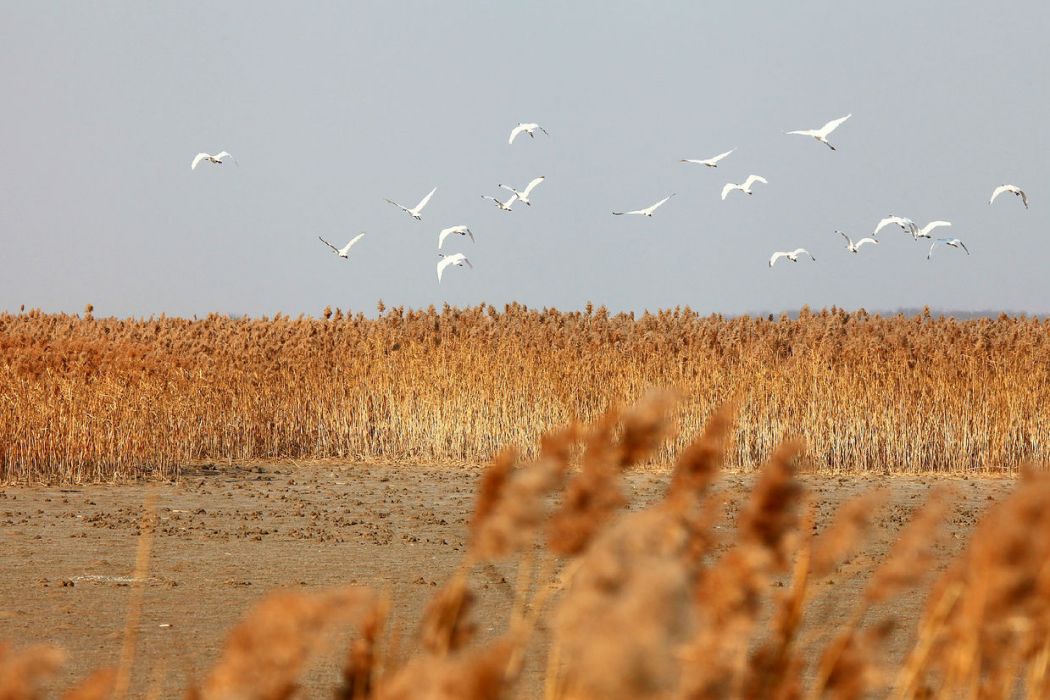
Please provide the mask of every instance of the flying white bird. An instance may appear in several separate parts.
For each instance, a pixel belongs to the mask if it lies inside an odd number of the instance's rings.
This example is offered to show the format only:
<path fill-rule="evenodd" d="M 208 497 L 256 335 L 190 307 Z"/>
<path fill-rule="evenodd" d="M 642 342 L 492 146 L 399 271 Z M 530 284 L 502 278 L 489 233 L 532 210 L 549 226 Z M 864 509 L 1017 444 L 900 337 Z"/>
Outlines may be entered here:
<path fill-rule="evenodd" d="M 876 237 L 881 229 L 888 225 L 895 224 L 901 227 L 905 232 L 910 233 L 914 236 L 918 230 L 918 226 L 909 218 L 890 215 L 879 221 L 872 235 Z"/>
<path fill-rule="evenodd" d="M 725 200 L 728 194 L 734 190 L 739 190 L 748 195 L 752 195 L 751 186 L 758 181 L 764 184 L 768 184 L 768 181 L 762 176 L 752 174 L 747 178 L 743 184 L 727 183 L 723 188 L 721 194 L 721 199 Z"/>
<path fill-rule="evenodd" d="M 615 215 L 639 215 L 648 217 L 652 217 L 654 211 L 666 202 L 677 193 L 673 193 L 647 208 L 622 212 L 611 212 Z"/>
<path fill-rule="evenodd" d="M 415 207 L 410 209 L 389 199 L 384 200 L 388 202 L 408 213 L 416 220 L 422 220 L 421 213 L 423 209 L 428 203 L 436 191 L 436 187 L 428 193 Z"/>
<path fill-rule="evenodd" d="M 827 141 L 827 136 L 831 134 L 835 129 L 853 115 L 849 114 L 843 117 L 829 121 L 824 126 L 819 129 L 811 130 L 799 130 L 786 132 L 789 134 L 795 134 L 809 136 L 826 145 L 833 150 L 837 149 Z"/>
<path fill-rule="evenodd" d="M 518 199 L 518 195 L 513 193 L 505 203 L 494 197 L 486 195 L 482 195 L 482 198 L 492 201 L 500 210 L 509 212 L 512 211 L 512 206 Z"/>
<path fill-rule="evenodd" d="M 198 153 L 193 160 L 191 166 L 191 170 L 195 170 L 197 166 L 202 160 L 206 160 L 211 163 L 221 165 L 224 159 L 233 157 L 230 153 L 224 150 L 214 156 L 207 153 Z"/>
<path fill-rule="evenodd" d="M 1024 191 L 1014 185 L 1005 184 L 995 188 L 989 201 L 989 204 L 993 203 L 998 196 L 1004 192 L 1009 192 L 1020 197 L 1026 209 L 1028 208 L 1028 198 Z"/>
<path fill-rule="evenodd" d="M 545 176 L 540 176 L 529 182 L 523 192 L 520 192 L 509 186 L 501 184 L 498 185 L 499 187 L 515 194 L 518 200 L 527 206 L 531 206 L 531 201 L 527 198 L 533 189 L 545 180 Z"/>
<path fill-rule="evenodd" d="M 530 137 L 534 137 L 534 133 L 537 128 L 545 134 L 549 136 L 549 133 L 543 127 L 536 123 L 519 123 L 512 131 L 509 138 L 508 143 L 512 144 L 516 137 L 523 132 L 527 133 Z"/>
<path fill-rule="evenodd" d="M 874 238 L 869 237 L 861 238 L 858 242 L 854 243 L 848 235 L 842 231 L 836 230 L 847 242 L 847 249 L 852 253 L 858 253 L 860 248 L 865 244 L 869 243 L 873 244 L 877 244 L 880 242 Z"/>
<path fill-rule="evenodd" d="M 952 222 L 937 220 L 939 221 L 932 221 L 922 228 L 912 232 L 914 239 L 923 238 L 931 238 L 930 233 L 937 228 L 942 227 L 950 227 Z"/>
<path fill-rule="evenodd" d="M 360 239 L 364 237 L 365 233 L 360 233 L 352 239 L 342 248 L 338 248 L 320 236 L 317 237 L 326 245 L 330 248 L 340 257 L 346 259 L 351 249 Z"/>
<path fill-rule="evenodd" d="M 713 168 L 717 167 L 717 163 L 729 155 L 737 149 L 733 147 L 733 149 L 707 159 L 683 159 L 679 162 L 686 163 L 698 164 Z"/>
<path fill-rule="evenodd" d="M 927 259 L 930 260 L 935 247 L 940 244 L 955 248 L 962 248 L 969 256 L 969 251 L 960 239 L 956 238 L 949 239 L 945 238 L 934 240 L 930 247 L 928 254 Z"/>
<path fill-rule="evenodd" d="M 770 257 L 769 266 L 771 267 L 776 263 L 778 259 L 784 257 L 793 262 L 797 262 L 799 255 L 804 253 L 810 256 L 813 261 L 815 261 L 815 257 L 804 248 L 799 248 L 789 252 L 776 252 Z"/>
<path fill-rule="evenodd" d="M 473 267 L 469 260 L 466 256 L 460 253 L 446 256 L 439 253 L 440 259 L 436 267 L 437 276 L 440 284 L 444 270 L 451 265 L 462 267 L 464 264 L 469 267 Z"/>
<path fill-rule="evenodd" d="M 469 228 L 465 225 L 458 225 L 441 230 L 439 236 L 439 249 L 442 248 L 444 240 L 450 235 L 456 235 L 469 236 L 473 243 L 475 239 Z"/>

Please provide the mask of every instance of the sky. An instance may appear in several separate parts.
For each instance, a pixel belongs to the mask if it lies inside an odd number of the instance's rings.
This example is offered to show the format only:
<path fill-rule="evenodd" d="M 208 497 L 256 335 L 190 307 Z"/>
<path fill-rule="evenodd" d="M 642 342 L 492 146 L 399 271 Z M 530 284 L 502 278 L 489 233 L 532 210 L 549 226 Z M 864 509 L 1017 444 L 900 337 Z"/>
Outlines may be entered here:
<path fill-rule="evenodd" d="M 1050 99 L 1050 3 L 947 2 L 457 2 L 47 2 L 0 2 L 0 140 L 0 310 L 80 311 L 90 302 L 98 315 L 318 314 L 327 306 L 373 314 L 380 298 L 388 306 L 507 304 L 578 309 L 590 301 L 618 312 L 688 306 L 703 313 L 778 311 L 802 307 L 980 309 L 1050 312 L 1050 252 L 1043 246 L 1050 222 L 1050 189 L 1046 185 Z M 878 244 L 850 255 L 836 228 L 860 238 L 891 212 L 923 223 L 945 218 L 972 253 L 942 248 L 927 262 L 928 244 L 885 228 Z M 443 252 L 465 252 L 475 267 L 449 269 L 439 285 L 435 272 L 439 229 L 468 224 L 477 241 L 452 236 Z M 481 198 L 546 175 L 527 206 L 503 213 Z M 785 131 L 814 128 L 849 112 L 854 115 L 829 138 L 837 150 Z M 722 185 L 763 174 L 770 184 L 720 200 Z M 438 189 L 419 222 L 384 201 L 386 197 L 413 207 L 435 185 Z M 1031 210 L 1009 194 L 988 205 L 992 188 L 1007 181 L 1027 190 Z M 772 252 L 807 247 L 817 259 L 767 266 Z M 196 152 L 232 152 L 238 162 L 189 168 Z M 652 218 L 611 216 L 611 211 L 644 207 L 677 192 Z M 518 122 L 539 122 L 550 134 L 506 142 Z M 341 245 L 364 230 L 348 261 L 337 258 L 316 236 Z M 705 158 L 736 148 L 716 169 L 678 163 L 681 158 Z"/>

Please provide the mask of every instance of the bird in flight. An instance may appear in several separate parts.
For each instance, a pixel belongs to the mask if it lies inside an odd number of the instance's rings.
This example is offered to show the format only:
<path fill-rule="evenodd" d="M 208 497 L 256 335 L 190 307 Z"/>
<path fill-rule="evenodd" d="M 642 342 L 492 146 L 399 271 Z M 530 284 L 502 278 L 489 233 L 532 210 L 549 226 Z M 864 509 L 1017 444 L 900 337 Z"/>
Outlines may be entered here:
<path fill-rule="evenodd" d="M 839 230 L 835 230 L 847 241 L 847 249 L 852 253 L 856 254 L 863 245 L 868 243 L 877 244 L 880 242 L 874 238 L 869 237 L 861 238 L 858 242 L 854 243 L 850 237 L 845 233 Z"/>
<path fill-rule="evenodd" d="M 540 176 L 529 182 L 523 192 L 520 192 L 509 186 L 501 184 L 498 185 L 499 187 L 515 194 L 518 200 L 527 206 L 531 206 L 531 201 L 528 199 L 529 195 L 533 189 L 545 180 L 545 176 Z"/>
<path fill-rule="evenodd" d="M 519 123 L 512 131 L 507 144 L 512 144 L 517 136 L 522 133 L 527 133 L 530 137 L 534 137 L 534 132 L 538 129 L 549 136 L 549 132 L 540 125 L 536 123 Z"/>
<path fill-rule="evenodd" d="M 319 240 L 332 249 L 333 252 L 342 258 L 347 259 L 351 248 L 360 240 L 364 237 L 365 233 L 360 233 L 352 239 L 342 248 L 338 248 L 320 236 L 318 236 Z"/>
<path fill-rule="evenodd" d="M 1028 208 L 1028 198 L 1024 191 L 1014 185 L 1005 184 L 995 188 L 989 201 L 989 204 L 993 203 L 998 196 L 1004 192 L 1009 192 L 1017 196 L 1019 196 L 1026 209 Z"/>
<path fill-rule="evenodd" d="M 836 150 L 834 146 L 828 142 L 827 138 L 835 129 L 852 116 L 850 113 L 845 116 L 828 122 L 824 126 L 819 129 L 789 131 L 787 134 L 793 134 L 809 136 L 826 145 L 832 150 Z"/>
<path fill-rule="evenodd" d="M 703 165 L 713 168 L 717 167 L 717 163 L 729 155 L 737 149 L 734 148 L 730 150 L 707 159 L 683 159 L 679 161 L 682 163 L 687 163 Z"/>
<path fill-rule="evenodd" d="M 450 266 L 457 266 L 461 267 L 465 265 L 472 268 L 473 267 L 468 258 L 461 253 L 452 254 L 447 256 L 439 253 L 440 260 L 438 262 L 436 268 L 437 276 L 440 284 L 445 269 Z"/>
<path fill-rule="evenodd" d="M 914 236 L 918 230 L 918 226 L 910 218 L 893 215 L 890 215 L 880 220 L 872 235 L 876 237 L 881 229 L 888 225 L 895 224 L 901 227 L 906 233 L 910 233 Z"/>
<path fill-rule="evenodd" d="M 505 203 L 494 197 L 487 195 L 482 195 L 482 198 L 492 201 L 500 210 L 509 212 L 512 211 L 512 206 L 518 199 L 518 195 L 513 193 Z"/>
<path fill-rule="evenodd" d="M 196 155 L 191 164 L 191 170 L 194 170 L 201 161 L 206 160 L 211 163 L 221 165 L 226 158 L 232 158 L 232 155 L 225 150 L 215 155 L 211 155 L 203 152 Z"/>
<path fill-rule="evenodd" d="M 673 193 L 663 199 L 647 208 L 622 212 L 611 212 L 615 215 L 639 215 L 648 217 L 652 217 L 654 211 L 669 200 L 672 197 L 677 193 Z"/>
<path fill-rule="evenodd" d="M 932 238 L 931 232 L 937 228 L 942 227 L 950 227 L 952 222 L 937 220 L 939 221 L 932 221 L 920 229 L 911 231 L 914 239 L 923 238 Z"/>
<path fill-rule="evenodd" d="M 469 228 L 465 225 L 459 225 L 446 228 L 440 231 L 439 238 L 439 249 L 442 248 L 444 240 L 451 235 L 469 236 L 473 243 L 475 239 Z"/>
<path fill-rule="evenodd" d="M 810 256 L 813 261 L 815 261 L 815 257 L 804 248 L 798 248 L 793 251 L 787 252 L 775 252 L 771 257 L 769 261 L 769 267 L 772 267 L 781 257 L 786 258 L 792 262 L 798 262 L 798 256 L 803 253 Z"/>
<path fill-rule="evenodd" d="M 422 220 L 421 213 L 423 209 L 428 203 L 435 193 L 437 188 L 435 187 L 413 208 L 408 208 L 389 199 L 384 200 L 388 202 L 411 215 L 415 220 Z"/>
<path fill-rule="evenodd" d="M 930 247 L 927 257 L 929 261 L 935 248 L 939 244 L 941 244 L 958 249 L 961 248 L 969 255 L 969 251 L 960 239 L 956 238 L 942 238 L 934 240 Z"/>
<path fill-rule="evenodd" d="M 768 184 L 768 181 L 762 176 L 752 174 L 748 176 L 744 183 L 740 184 L 728 183 L 723 187 L 721 194 L 721 199 L 725 200 L 728 194 L 734 190 L 739 190 L 748 195 L 752 195 L 751 186 L 758 181 L 764 184 Z"/>

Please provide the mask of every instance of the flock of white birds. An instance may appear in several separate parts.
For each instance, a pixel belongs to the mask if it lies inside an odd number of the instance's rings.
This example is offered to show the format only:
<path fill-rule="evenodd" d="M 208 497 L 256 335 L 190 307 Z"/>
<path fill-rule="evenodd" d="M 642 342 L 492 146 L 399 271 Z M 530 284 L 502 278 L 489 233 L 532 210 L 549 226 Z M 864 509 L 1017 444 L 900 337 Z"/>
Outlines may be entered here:
<path fill-rule="evenodd" d="M 834 231 L 845 239 L 847 251 L 857 255 L 865 244 L 878 245 L 878 233 L 887 226 L 897 226 L 917 240 L 924 238 L 932 240 L 926 259 L 931 259 L 935 248 L 939 245 L 970 252 L 959 238 L 933 238 L 932 231 L 951 226 L 951 222 L 940 220 L 932 221 L 921 227 L 909 218 L 890 214 L 879 221 L 870 237 L 864 237 L 855 242 L 849 235 L 839 230 Z M 515 203 L 532 206 L 531 194 L 545 179 L 544 175 L 532 179 L 521 191 L 501 183 L 497 186 L 511 194 L 505 200 L 489 195 L 481 195 L 502 211 L 511 212 Z M 787 134 L 809 136 L 835 151 L 836 147 L 828 141 L 828 136 L 853 115 L 849 114 L 828 122 L 818 129 L 788 131 Z M 438 253 L 440 259 L 435 267 L 439 284 L 447 267 L 474 267 L 464 253 L 445 254 Z M 737 190 L 751 196 L 754 183 L 769 184 L 761 175 L 751 174 L 741 184 L 726 182 L 721 191 L 721 199 L 725 200 L 730 193 Z M 407 207 L 390 199 L 385 200 L 418 221 L 422 219 L 422 212 L 437 191 L 436 186 L 413 207 Z M 770 269 L 780 258 L 797 263 L 800 256 L 808 256 L 813 262 L 817 259 L 804 247 L 789 251 L 775 251 L 769 259 Z M 446 240 L 453 235 L 468 237 L 474 242 L 474 235 L 465 224 L 443 228 L 438 235 L 438 250 L 442 249 Z M 195 170 L 202 161 L 220 166 L 227 158 L 236 161 L 226 150 L 216 154 L 198 153 L 192 161 L 191 170 Z M 513 144 L 516 138 L 523 133 L 532 138 L 538 130 L 549 136 L 549 132 L 537 123 L 519 123 L 510 133 L 508 144 Z M 655 211 L 676 195 L 672 193 L 648 207 L 626 211 L 613 211 L 613 216 L 632 215 L 652 217 Z M 1007 192 L 1019 197 L 1025 208 L 1029 206 L 1028 197 L 1022 189 L 1014 185 L 1005 184 L 995 188 L 988 203 L 993 204 L 999 195 Z M 359 233 L 341 248 L 318 236 L 320 240 L 341 258 L 348 259 L 352 247 L 364 237 L 366 233 Z M 683 159 L 679 162 L 717 168 L 718 163 L 735 152 L 734 148 L 707 159 Z"/>

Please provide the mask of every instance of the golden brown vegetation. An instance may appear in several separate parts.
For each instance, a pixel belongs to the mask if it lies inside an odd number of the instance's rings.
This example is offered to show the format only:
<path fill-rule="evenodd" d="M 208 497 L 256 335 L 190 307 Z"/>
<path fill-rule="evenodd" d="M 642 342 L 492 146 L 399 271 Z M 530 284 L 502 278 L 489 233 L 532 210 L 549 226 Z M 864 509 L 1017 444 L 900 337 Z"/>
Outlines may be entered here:
<path fill-rule="evenodd" d="M 125 320 L 30 313 L 0 317 L 0 480 L 87 480 L 175 474 L 180 466 L 204 461 L 332 458 L 410 463 L 481 462 L 507 444 L 532 445 L 547 429 L 577 419 L 588 421 L 654 385 L 672 387 L 684 397 L 678 416 L 686 435 L 697 430 L 712 407 L 735 400 L 740 416 L 726 450 L 729 467 L 757 464 L 788 432 L 805 441 L 809 466 L 826 469 L 936 471 L 1009 470 L 1018 464 L 1050 457 L 1050 322 L 1022 318 L 962 321 L 943 318 L 888 318 L 835 311 L 787 319 L 701 317 L 687 309 L 642 315 L 610 315 L 600 308 L 572 314 L 510 306 L 500 313 L 491 307 L 418 311 L 388 310 L 376 319 L 327 313 L 325 318 L 233 319 L 214 315 L 200 321 L 175 318 Z M 653 458 L 668 462 L 683 445 L 681 438 L 657 451 Z"/>
<path fill-rule="evenodd" d="M 546 654 L 543 696 L 550 700 L 772 698 L 1045 698 L 1050 689 L 1050 473 L 1025 469 L 1015 493 L 986 513 L 967 547 L 933 585 L 918 630 L 900 630 L 891 603 L 905 591 L 924 584 L 938 532 L 951 509 L 950 494 L 938 490 L 919 508 L 821 654 L 802 654 L 799 631 L 819 583 L 861 544 L 881 497 L 864 495 L 844 504 L 828 529 L 813 538 L 806 493 L 796 474 L 800 444 L 788 442 L 775 450 L 759 471 L 748 501 L 732 527 L 716 530 L 723 508 L 712 492 L 733 428 L 732 410 L 715 412 L 701 435 L 680 453 L 665 497 L 643 510 L 624 511 L 618 483 L 624 468 L 649 458 L 667 435 L 672 420 L 668 393 L 652 394 L 627 412 L 612 411 L 587 428 L 572 427 L 547 437 L 534 461 L 504 451 L 483 478 L 464 562 L 426 607 L 414 651 L 402 655 L 383 642 L 389 601 L 360 587 L 312 593 L 277 592 L 262 601 L 231 633 L 220 659 L 202 681 L 191 679 L 186 698 L 281 700 L 296 696 L 298 675 L 329 629 L 347 624 L 357 629 L 335 697 L 364 700 L 500 698 L 512 695 L 527 653 Z M 525 576 L 502 633 L 479 639 L 472 618 L 472 578 L 484 565 L 513 556 Z M 0 646 L 0 698 L 37 698 L 34 688 L 62 661 L 57 649 L 35 647 L 17 653 Z M 91 676 L 66 697 L 108 697 L 113 675 L 106 669 Z M 896 633 L 911 641 L 910 652 L 894 667 L 884 663 L 880 648 Z M 528 642 L 541 625 L 550 631 L 550 644 L 538 647 Z"/>

